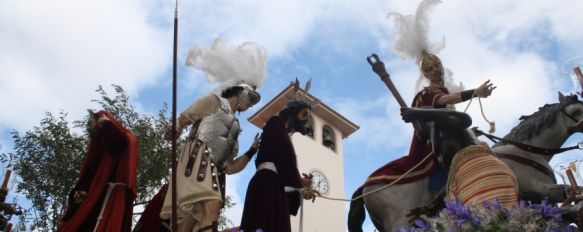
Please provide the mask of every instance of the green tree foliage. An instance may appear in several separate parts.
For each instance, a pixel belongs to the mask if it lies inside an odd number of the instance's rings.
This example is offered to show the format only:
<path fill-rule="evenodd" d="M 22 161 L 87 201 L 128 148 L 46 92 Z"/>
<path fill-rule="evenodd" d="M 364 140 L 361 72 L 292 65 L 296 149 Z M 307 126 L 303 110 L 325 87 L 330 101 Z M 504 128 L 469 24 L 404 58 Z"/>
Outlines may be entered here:
<path fill-rule="evenodd" d="M 41 120 L 40 125 L 35 127 L 21 136 L 18 132 L 12 131 L 12 137 L 14 141 L 14 153 L 3 154 L 3 161 L 7 161 L 9 167 L 13 166 L 14 171 L 19 178 L 15 190 L 25 195 L 31 203 L 35 211 L 35 223 L 37 227 L 55 230 L 58 220 L 62 214 L 65 207 L 68 193 L 76 180 L 79 172 L 79 167 L 84 157 L 87 140 L 84 136 L 72 132 L 66 119 L 67 113 L 60 112 L 56 117 L 49 113 Z"/>
<path fill-rule="evenodd" d="M 68 194 L 76 182 L 79 174 L 81 165 L 85 157 L 89 138 L 85 128 L 87 117 L 83 120 L 75 121 L 70 125 L 67 120 L 67 113 L 59 112 L 56 116 L 50 113 L 46 113 L 45 118 L 41 120 L 40 125 L 22 134 L 16 131 L 11 132 L 14 143 L 14 153 L 3 153 L 0 160 L 8 164 L 18 177 L 16 191 L 23 194 L 32 204 L 33 225 L 38 229 L 55 231 L 66 206 Z M 170 165 L 171 148 L 169 142 L 163 139 L 164 128 L 170 121 L 165 115 L 168 106 L 164 105 L 157 115 L 139 114 L 130 102 L 127 93 L 119 86 L 114 85 L 115 93 L 112 98 L 100 85 L 96 91 L 101 98 L 93 101 L 111 113 L 125 126 L 135 134 L 139 142 L 139 158 L 137 186 L 138 190 L 137 202 L 146 201 L 155 194 L 168 176 Z M 183 138 L 177 144 L 183 144 Z"/>
<path fill-rule="evenodd" d="M 231 196 L 227 195 L 225 198 L 224 207 L 220 209 L 220 214 L 218 220 L 218 224 L 219 224 L 218 228 L 221 232 L 222 231 L 228 230 L 234 227 L 234 223 L 225 215 L 227 209 L 231 208 L 236 205 L 235 201 L 234 203 Z"/>

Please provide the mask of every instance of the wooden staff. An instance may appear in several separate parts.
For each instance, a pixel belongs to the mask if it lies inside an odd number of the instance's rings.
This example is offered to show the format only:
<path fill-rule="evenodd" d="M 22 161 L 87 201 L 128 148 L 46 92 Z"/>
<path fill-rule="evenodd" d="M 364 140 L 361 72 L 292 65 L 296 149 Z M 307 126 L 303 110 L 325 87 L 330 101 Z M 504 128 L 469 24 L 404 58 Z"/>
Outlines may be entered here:
<path fill-rule="evenodd" d="M 381 79 L 386 85 L 390 91 L 397 101 L 401 108 L 404 108 L 408 107 L 401 96 L 394 84 L 390 78 L 390 76 L 386 71 L 383 63 L 376 54 L 373 53 L 372 55 L 367 57 L 368 64 L 369 63 L 372 67 L 374 72 L 378 74 Z"/>

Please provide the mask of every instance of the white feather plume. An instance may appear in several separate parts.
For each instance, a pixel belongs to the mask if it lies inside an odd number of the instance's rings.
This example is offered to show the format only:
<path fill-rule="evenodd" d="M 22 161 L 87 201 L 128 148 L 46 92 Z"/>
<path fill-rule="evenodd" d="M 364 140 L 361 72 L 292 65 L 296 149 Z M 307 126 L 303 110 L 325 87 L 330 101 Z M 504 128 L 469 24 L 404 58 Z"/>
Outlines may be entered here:
<path fill-rule="evenodd" d="M 436 54 L 445 47 L 445 36 L 439 41 L 433 42 L 429 41 L 428 34 L 430 23 L 428 15 L 432 7 L 442 2 L 439 0 L 424 0 L 419 5 L 416 11 L 415 15 L 403 15 L 399 13 L 392 12 L 387 14 L 386 18 L 395 20 L 395 26 L 396 30 L 394 34 L 395 51 L 401 58 L 414 60 L 419 65 L 423 57 L 423 51 L 433 54 Z M 465 88 L 462 83 L 456 84 L 453 78 L 453 72 L 444 66 L 444 84 L 447 89 L 453 92 L 462 90 Z M 428 83 L 421 73 L 420 76 L 416 83 L 416 91 L 420 91 L 422 87 L 428 85 Z"/>
<path fill-rule="evenodd" d="M 431 53 L 436 54 L 445 47 L 445 37 L 440 41 L 431 43 L 428 38 L 429 22 L 428 13 L 431 8 L 441 2 L 440 0 L 424 0 L 419 5 L 416 11 L 415 15 L 403 15 L 399 13 L 392 12 L 387 14 L 386 18 L 390 19 L 394 18 L 396 30 L 394 34 L 395 46 L 395 52 L 401 57 L 407 59 L 415 59 L 418 63 L 421 59 L 423 50 Z"/>
<path fill-rule="evenodd" d="M 204 72 L 208 83 L 220 83 L 220 85 L 215 91 L 220 91 L 226 88 L 243 83 L 255 86 L 260 89 L 267 75 L 267 54 L 265 48 L 256 43 L 250 42 L 246 42 L 238 46 L 234 46 L 226 45 L 221 39 L 217 38 L 210 48 L 205 47 L 198 45 L 190 49 L 187 55 L 186 61 L 186 65 L 194 67 Z"/>

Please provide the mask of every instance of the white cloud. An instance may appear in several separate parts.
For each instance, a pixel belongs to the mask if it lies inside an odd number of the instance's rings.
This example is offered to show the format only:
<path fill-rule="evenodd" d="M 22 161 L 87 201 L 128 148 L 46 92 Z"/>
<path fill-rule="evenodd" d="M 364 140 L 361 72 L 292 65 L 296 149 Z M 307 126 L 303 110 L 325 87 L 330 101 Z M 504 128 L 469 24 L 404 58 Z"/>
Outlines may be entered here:
<path fill-rule="evenodd" d="M 292 48 L 299 46 L 304 37 L 311 31 L 318 10 L 317 3 L 310 1 L 285 1 L 281 2 L 263 1 L 244 1 L 240 2 L 224 1 L 186 1 L 180 4 L 179 15 L 183 31 L 188 35 L 186 40 L 191 46 L 202 42 L 208 44 L 216 37 L 223 37 L 227 41 L 233 41 L 237 42 L 252 41 L 258 42 L 267 48 L 269 57 L 284 54 Z"/>
<path fill-rule="evenodd" d="M 412 129 L 411 124 L 406 123 L 401 120 L 398 110 L 399 108 L 392 96 L 387 96 L 388 93 L 377 99 L 365 100 L 361 99 L 355 100 L 336 97 L 335 99 L 329 99 L 331 107 L 347 118 L 359 125 L 361 128 L 349 137 L 348 144 L 358 144 L 360 149 L 368 151 L 386 151 L 405 146 L 408 146 L 412 135 Z M 397 156 L 402 154 L 392 154 Z"/>
<path fill-rule="evenodd" d="M 168 64 L 168 46 L 163 43 L 164 30 L 149 25 L 147 21 L 148 12 L 139 1 L 114 1 L 82 2 L 62 0 L 64 1 L 41 2 L 3 1 L 0 5 L 0 51 L 0 97 L 4 110 L 0 114 L 0 127 L 23 129 L 39 119 L 45 111 L 56 111 L 62 109 L 77 116 L 89 107 L 90 99 L 95 98 L 94 91 L 98 85 L 108 86 L 112 83 L 122 85 L 131 94 L 136 94 L 141 87 L 155 82 L 158 75 L 163 72 Z"/>

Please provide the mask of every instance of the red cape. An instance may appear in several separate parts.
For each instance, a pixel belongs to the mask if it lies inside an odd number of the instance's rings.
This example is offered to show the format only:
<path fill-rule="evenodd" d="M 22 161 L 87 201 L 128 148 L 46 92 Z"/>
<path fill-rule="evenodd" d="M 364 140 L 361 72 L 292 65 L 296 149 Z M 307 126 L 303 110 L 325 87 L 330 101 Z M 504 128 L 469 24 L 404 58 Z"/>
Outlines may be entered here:
<path fill-rule="evenodd" d="M 162 220 L 159 215 L 164 202 L 168 187 L 168 184 L 164 184 L 161 188 L 157 194 L 153 197 L 144 210 L 142 214 L 133 231 L 134 232 L 155 232 L 164 231 L 164 227 L 162 224 Z"/>
<path fill-rule="evenodd" d="M 65 216 L 61 221 L 57 231 L 84 231 L 88 229 L 93 230 L 98 215 L 101 210 L 103 201 L 109 186 L 107 183 L 112 182 L 125 184 L 115 186 L 110 195 L 97 231 L 130 231 L 133 206 L 137 191 L 136 187 L 138 156 L 138 143 L 135 135 L 125 128 L 107 112 L 99 111 L 99 116 L 105 115 L 109 120 L 99 135 L 90 142 L 86 159 L 82 167 L 79 180 L 71 192 L 70 199 L 76 190 L 87 191 L 87 196 L 81 204 L 75 204 L 71 199 L 65 212 Z"/>
<path fill-rule="evenodd" d="M 402 176 L 406 172 L 411 169 L 425 158 L 425 156 L 432 152 L 432 146 L 425 141 L 421 141 L 415 134 L 413 137 L 408 155 L 392 161 L 386 164 L 372 173 L 361 187 L 364 187 L 379 184 L 388 184 L 392 183 Z M 437 104 L 437 99 L 449 93 L 449 91 L 445 88 L 441 88 L 437 91 L 432 92 L 425 89 L 419 92 L 414 98 L 412 105 L 414 107 L 423 107 L 430 106 L 434 108 L 443 108 L 447 106 Z M 423 163 L 413 170 L 405 177 L 394 183 L 397 184 L 403 184 L 413 182 L 428 177 L 433 173 L 437 166 L 437 162 L 434 157 L 430 157 Z"/>

